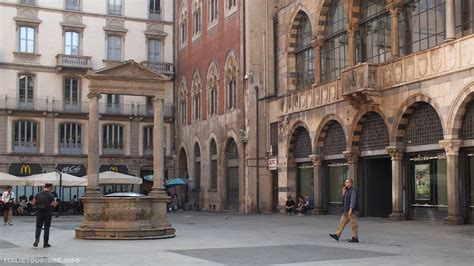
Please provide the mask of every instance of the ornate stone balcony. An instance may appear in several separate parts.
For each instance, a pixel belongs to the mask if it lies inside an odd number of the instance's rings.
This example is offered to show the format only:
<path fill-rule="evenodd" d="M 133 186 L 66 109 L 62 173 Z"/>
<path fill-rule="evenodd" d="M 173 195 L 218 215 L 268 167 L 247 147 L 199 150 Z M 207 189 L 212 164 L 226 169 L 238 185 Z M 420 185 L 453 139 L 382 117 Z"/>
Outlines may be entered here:
<path fill-rule="evenodd" d="M 141 64 L 151 70 L 157 73 L 173 76 L 174 74 L 174 68 L 172 63 L 156 62 L 147 61 L 143 61 Z"/>
<path fill-rule="evenodd" d="M 57 72 L 61 72 L 65 70 L 66 69 L 75 69 L 87 71 L 87 70 L 92 69 L 92 65 L 91 58 L 90 56 L 83 56 L 71 55 L 59 54 L 56 56 L 57 60 Z"/>
<path fill-rule="evenodd" d="M 373 97 L 381 96 L 380 95 L 379 68 L 380 67 L 376 64 L 363 63 L 347 69 L 343 71 L 341 79 L 342 81 L 343 94 L 342 95 L 343 99 L 349 101 L 355 108 L 359 108 L 362 105 L 367 103 L 374 102 Z"/>

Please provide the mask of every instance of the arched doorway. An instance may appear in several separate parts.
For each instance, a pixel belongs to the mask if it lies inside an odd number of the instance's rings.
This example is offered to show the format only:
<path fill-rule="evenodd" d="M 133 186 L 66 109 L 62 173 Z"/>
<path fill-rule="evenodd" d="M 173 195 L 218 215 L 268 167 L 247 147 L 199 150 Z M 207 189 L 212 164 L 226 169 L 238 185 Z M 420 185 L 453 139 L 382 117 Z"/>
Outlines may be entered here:
<path fill-rule="evenodd" d="M 460 158 L 460 165 L 466 165 L 463 167 L 461 167 L 461 171 L 465 171 L 465 175 L 460 175 L 466 177 L 463 181 L 462 177 L 460 180 L 462 188 L 466 188 L 466 191 L 460 191 L 461 197 L 466 199 L 461 200 L 461 214 L 466 217 L 469 223 L 473 223 L 474 219 L 474 101 L 467 104 L 465 113 L 462 122 L 462 127 L 460 132 L 460 136 L 463 141 L 463 147 Z"/>
<path fill-rule="evenodd" d="M 295 186 L 296 190 L 296 197 L 310 195 L 312 199 L 314 196 L 313 165 L 309 157 L 312 152 L 312 148 L 311 139 L 309 133 L 304 126 L 300 126 L 295 129 L 292 135 L 290 142 L 290 153 L 289 153 L 293 160 L 296 168 L 296 182 Z"/>
<path fill-rule="evenodd" d="M 188 178 L 187 156 L 185 151 L 184 148 L 181 148 L 179 154 L 178 164 L 178 168 L 177 170 L 178 176 L 176 177 L 184 178 Z"/>
<path fill-rule="evenodd" d="M 201 194 L 200 196 L 201 188 L 201 154 L 200 147 L 198 143 L 196 143 L 194 147 L 194 168 L 193 185 L 192 183 L 193 189 L 193 202 L 195 209 L 200 209 L 202 205 L 200 204 L 201 200 Z"/>
<path fill-rule="evenodd" d="M 320 133 L 318 140 L 318 153 L 324 155 L 322 186 L 324 191 L 323 200 L 325 208 L 329 214 L 339 214 L 342 202 L 341 189 L 344 185 L 345 179 L 348 179 L 348 164 L 343 153 L 346 149 L 346 135 L 340 123 L 335 120 L 330 120 L 325 124 Z"/>
<path fill-rule="evenodd" d="M 354 132 L 354 139 L 352 145 L 359 148 L 361 154 L 361 158 L 359 166 L 359 181 L 360 179 L 359 189 L 361 196 L 361 201 L 359 201 L 359 207 L 364 216 L 382 217 L 387 218 L 392 211 L 392 181 L 391 160 L 387 153 L 386 147 L 389 146 L 389 139 L 387 127 L 382 117 L 376 112 L 368 112 L 360 118 Z"/>
<path fill-rule="evenodd" d="M 232 139 L 228 142 L 226 155 L 227 161 L 227 172 L 226 170 L 227 176 L 226 180 L 227 194 L 227 209 L 234 211 L 239 211 L 239 175 L 239 156 L 236 142 Z"/>
<path fill-rule="evenodd" d="M 425 102 L 416 102 L 407 109 L 400 124 L 398 128 L 403 135 L 399 135 L 397 139 L 402 141 L 406 148 L 407 157 L 405 155 L 407 195 L 406 207 L 410 218 L 418 219 L 443 220 L 447 212 L 447 167 L 445 151 L 440 148 L 439 141 L 443 139 L 443 130 L 441 121 L 435 109 L 429 104 Z"/>

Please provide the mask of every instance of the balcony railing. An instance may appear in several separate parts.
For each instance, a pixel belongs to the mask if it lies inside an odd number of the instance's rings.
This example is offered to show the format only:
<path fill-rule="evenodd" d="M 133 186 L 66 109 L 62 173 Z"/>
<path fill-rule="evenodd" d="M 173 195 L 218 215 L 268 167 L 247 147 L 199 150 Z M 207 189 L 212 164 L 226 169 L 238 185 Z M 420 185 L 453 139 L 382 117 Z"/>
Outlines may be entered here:
<path fill-rule="evenodd" d="M 147 117 L 152 117 L 153 115 L 153 106 L 148 105 L 144 103 L 143 104 L 139 103 L 138 105 L 137 103 L 137 114 L 138 116 Z M 174 119 L 174 105 L 169 104 L 165 104 L 163 108 L 163 115 L 164 119 Z"/>
<path fill-rule="evenodd" d="M 64 68 L 71 68 L 88 69 L 92 69 L 92 65 L 91 58 L 90 56 L 67 55 L 63 54 L 59 54 L 56 56 L 57 60 L 57 67 L 61 69 Z"/>
<path fill-rule="evenodd" d="M 168 75 L 174 75 L 174 70 L 173 65 L 172 63 L 156 62 L 147 61 L 143 61 L 141 64 L 151 70 L 157 73 Z"/>
<path fill-rule="evenodd" d="M 82 154 L 82 145 L 79 143 L 66 143 L 62 142 L 60 143 L 59 152 L 60 154 L 71 155 L 78 155 Z"/>
<path fill-rule="evenodd" d="M 122 155 L 124 154 L 123 145 L 104 145 L 102 148 L 102 150 L 103 154 L 110 155 Z"/>
<path fill-rule="evenodd" d="M 367 90 L 376 90 L 381 88 L 379 81 L 379 66 L 376 64 L 363 63 L 356 66 L 349 68 L 342 72 L 342 86 L 344 94 L 366 89 Z"/>
<path fill-rule="evenodd" d="M 13 152 L 18 153 L 29 153 L 27 154 L 37 153 L 38 151 L 38 147 L 36 142 L 25 142 L 15 141 L 13 144 Z"/>

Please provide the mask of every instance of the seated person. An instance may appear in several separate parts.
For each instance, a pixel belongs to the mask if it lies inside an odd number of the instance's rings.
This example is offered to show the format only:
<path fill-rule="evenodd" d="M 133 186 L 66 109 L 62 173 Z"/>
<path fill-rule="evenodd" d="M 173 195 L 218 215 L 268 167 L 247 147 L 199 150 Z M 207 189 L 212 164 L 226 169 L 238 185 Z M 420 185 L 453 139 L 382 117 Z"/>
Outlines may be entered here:
<path fill-rule="evenodd" d="M 290 194 L 287 198 L 286 205 L 285 203 L 285 208 L 287 212 L 288 215 L 293 214 L 294 214 L 295 210 L 295 203 L 293 199 L 292 199 Z"/>
<path fill-rule="evenodd" d="M 306 211 L 314 209 L 314 202 L 311 198 L 309 194 L 307 194 L 305 198 L 305 205 L 304 203 L 305 211 Z"/>
<path fill-rule="evenodd" d="M 298 212 L 298 216 L 303 216 L 306 211 L 305 205 L 306 207 L 306 202 L 304 198 L 305 197 L 299 196 L 298 199 L 298 206 L 296 210 Z"/>

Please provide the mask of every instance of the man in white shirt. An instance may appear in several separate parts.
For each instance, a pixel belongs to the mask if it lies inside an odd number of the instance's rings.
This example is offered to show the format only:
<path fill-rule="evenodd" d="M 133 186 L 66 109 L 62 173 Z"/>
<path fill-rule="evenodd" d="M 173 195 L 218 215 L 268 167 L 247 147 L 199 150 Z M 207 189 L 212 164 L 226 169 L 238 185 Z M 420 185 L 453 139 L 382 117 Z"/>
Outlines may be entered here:
<path fill-rule="evenodd" d="M 12 190 L 12 186 L 7 186 L 6 190 L 2 195 L 2 200 L 4 208 L 3 207 L 4 219 L 4 225 L 14 225 L 12 224 L 13 212 L 13 207 L 15 198 L 15 194 Z"/>

